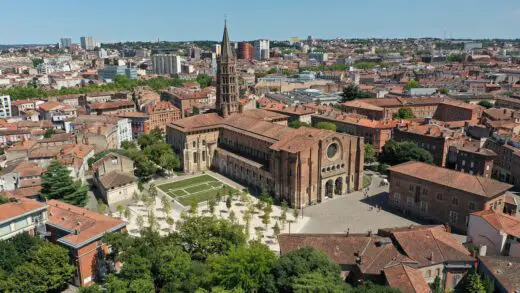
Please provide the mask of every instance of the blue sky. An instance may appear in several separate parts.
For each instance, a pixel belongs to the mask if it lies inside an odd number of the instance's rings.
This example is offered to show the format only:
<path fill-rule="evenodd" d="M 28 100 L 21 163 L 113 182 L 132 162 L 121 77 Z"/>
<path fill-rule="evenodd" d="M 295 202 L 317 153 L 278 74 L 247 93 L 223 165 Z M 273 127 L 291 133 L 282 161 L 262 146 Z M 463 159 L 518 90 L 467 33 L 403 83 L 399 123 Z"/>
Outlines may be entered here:
<path fill-rule="evenodd" d="M 217 40 L 221 38 L 224 15 L 227 14 L 231 40 L 251 40 L 261 38 L 285 40 L 292 36 L 304 37 L 312 35 L 318 38 L 353 37 L 442 37 L 451 35 L 455 38 L 520 38 L 520 0 L 354 0 L 262 0 L 258 1 L 240 0 L 94 0 L 85 1 L 74 0 L 0 0 L 0 44 L 27 43 L 45 43 L 58 42 L 60 37 L 70 36 L 77 43 L 82 35 L 94 35 L 99 41 L 152 40 Z"/>

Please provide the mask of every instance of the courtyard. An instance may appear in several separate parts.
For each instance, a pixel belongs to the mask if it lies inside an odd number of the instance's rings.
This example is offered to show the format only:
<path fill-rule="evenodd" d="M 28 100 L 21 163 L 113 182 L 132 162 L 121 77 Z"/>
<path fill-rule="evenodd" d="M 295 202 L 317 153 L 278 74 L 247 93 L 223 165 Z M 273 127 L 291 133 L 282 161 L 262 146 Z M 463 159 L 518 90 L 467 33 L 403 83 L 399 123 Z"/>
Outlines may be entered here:
<path fill-rule="evenodd" d="M 193 201 L 199 203 L 207 201 L 212 198 L 215 198 L 216 194 L 220 191 L 222 196 L 227 195 L 229 191 L 236 193 L 237 191 L 228 185 L 219 180 L 214 177 L 207 174 L 193 177 L 159 185 L 156 187 L 171 197 L 183 206 L 188 206 Z"/>

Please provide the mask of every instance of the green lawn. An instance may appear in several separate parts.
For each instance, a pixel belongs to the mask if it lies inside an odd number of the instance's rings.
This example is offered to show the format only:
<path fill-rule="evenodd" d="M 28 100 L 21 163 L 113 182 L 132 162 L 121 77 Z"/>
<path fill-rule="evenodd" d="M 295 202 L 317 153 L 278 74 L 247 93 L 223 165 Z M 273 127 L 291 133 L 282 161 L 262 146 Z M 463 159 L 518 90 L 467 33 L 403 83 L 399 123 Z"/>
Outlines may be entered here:
<path fill-rule="evenodd" d="M 187 179 L 164 184 L 156 186 L 183 205 L 189 205 L 194 198 L 198 202 L 206 201 L 212 198 L 224 187 L 228 190 L 233 190 L 235 194 L 236 190 L 220 181 L 208 175 L 199 176 Z"/>

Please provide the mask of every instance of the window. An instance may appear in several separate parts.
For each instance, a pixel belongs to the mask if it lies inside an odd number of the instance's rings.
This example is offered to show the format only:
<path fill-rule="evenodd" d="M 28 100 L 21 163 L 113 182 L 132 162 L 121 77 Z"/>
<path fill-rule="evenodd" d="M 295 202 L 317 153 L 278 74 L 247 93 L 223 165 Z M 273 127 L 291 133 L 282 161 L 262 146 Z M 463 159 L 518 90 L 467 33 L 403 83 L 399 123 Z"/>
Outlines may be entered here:
<path fill-rule="evenodd" d="M 400 202 L 400 194 L 396 192 L 395 194 L 394 192 L 393 201 L 396 205 L 397 204 Z"/>
<path fill-rule="evenodd" d="M 462 166 L 465 166 L 465 160 L 462 160 Z"/>
<path fill-rule="evenodd" d="M 412 207 L 413 203 L 413 198 L 411 197 L 407 197 L 406 202 L 407 202 L 407 206 L 410 207 Z"/>
<path fill-rule="evenodd" d="M 415 190 L 414 189 L 413 185 L 411 184 L 410 183 L 409 190 L 411 191 Z"/>
<path fill-rule="evenodd" d="M 422 193 L 423 195 L 427 195 L 428 194 L 428 190 L 425 188 L 423 188 Z"/>
<path fill-rule="evenodd" d="M 471 211 L 472 211 L 476 210 L 476 206 L 474 202 L 470 202 L 468 205 L 468 209 Z"/>
<path fill-rule="evenodd" d="M 436 198 L 438 199 L 436 200 L 442 201 L 443 199 L 443 195 L 441 193 L 437 193 Z"/>
<path fill-rule="evenodd" d="M 193 147 L 196 147 L 196 143 L 197 142 L 193 141 Z"/>
<path fill-rule="evenodd" d="M 470 167 L 473 168 L 474 167 L 474 163 L 472 160 L 470 163 Z"/>
<path fill-rule="evenodd" d="M 450 211 L 449 214 L 449 222 L 452 223 L 457 223 L 458 221 L 458 213 L 454 211 Z"/>
<path fill-rule="evenodd" d="M 457 197 L 453 196 L 452 199 L 452 204 L 454 205 L 458 205 L 459 203 L 459 199 Z"/>
<path fill-rule="evenodd" d="M 193 152 L 193 157 L 194 163 L 198 163 L 198 154 L 195 152 Z"/>
<path fill-rule="evenodd" d="M 428 213 L 428 203 L 423 201 L 420 204 L 420 209 L 421 211 L 426 213 L 427 211 Z"/>

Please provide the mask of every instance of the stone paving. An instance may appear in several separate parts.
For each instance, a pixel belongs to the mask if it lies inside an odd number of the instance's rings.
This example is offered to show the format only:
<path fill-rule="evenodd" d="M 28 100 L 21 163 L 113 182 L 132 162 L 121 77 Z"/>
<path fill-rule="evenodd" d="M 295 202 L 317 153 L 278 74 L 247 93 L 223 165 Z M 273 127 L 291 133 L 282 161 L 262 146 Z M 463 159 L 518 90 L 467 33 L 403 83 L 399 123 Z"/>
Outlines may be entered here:
<path fill-rule="evenodd" d="M 164 235 L 176 230 L 176 225 L 169 226 L 166 218 L 171 217 L 176 222 L 181 219 L 181 214 L 184 210 L 186 214 L 190 207 L 183 207 L 177 204 L 159 189 L 158 195 L 155 203 L 148 207 L 141 201 L 136 202 L 129 204 L 131 215 L 129 220 L 122 216 L 121 218 L 129 223 L 127 227 L 130 234 L 136 236 L 140 235 L 140 230 L 137 221 L 139 215 L 143 220 L 143 227 L 149 227 L 148 216 L 149 212 L 153 211 L 154 216 L 158 219 L 159 227 L 159 234 Z M 306 224 L 309 220 L 309 217 L 302 217 L 301 214 L 295 220 L 292 209 L 287 210 L 285 224 L 280 219 L 283 210 L 278 206 L 273 205 L 269 223 L 267 227 L 262 221 L 263 212 L 256 209 L 251 218 L 248 231 L 249 239 L 254 240 L 261 238 L 261 241 L 269 246 L 272 251 L 279 251 L 279 247 L 274 234 L 273 228 L 277 222 L 280 229 L 280 233 L 298 233 Z M 259 200 L 248 193 L 243 199 L 238 195 L 234 196 L 230 210 L 228 211 L 224 198 L 216 205 L 214 217 L 229 219 L 231 214 L 234 214 L 234 221 L 245 227 L 245 221 L 243 216 L 249 205 L 255 205 Z M 215 173 L 209 173 L 213 176 L 234 188 L 243 191 L 244 187 L 229 179 Z M 165 197 L 172 202 L 172 210 L 168 215 L 163 211 L 162 197 Z M 198 215 L 211 216 L 209 209 L 206 202 L 199 204 L 198 211 Z M 121 216 L 116 211 L 113 216 Z"/>
<path fill-rule="evenodd" d="M 418 223 L 393 213 L 387 209 L 386 201 L 388 189 L 388 186 L 379 186 L 382 180 L 381 176 L 372 174 L 373 179 L 368 191 L 369 197 L 365 197 L 363 192 L 360 191 L 329 199 L 317 205 L 311 206 L 304 209 L 303 214 L 310 219 L 306 226 L 301 230 L 301 233 L 344 233 L 348 231 L 351 233 L 365 233 L 371 230 L 375 233 L 380 228 L 400 227 Z"/>

